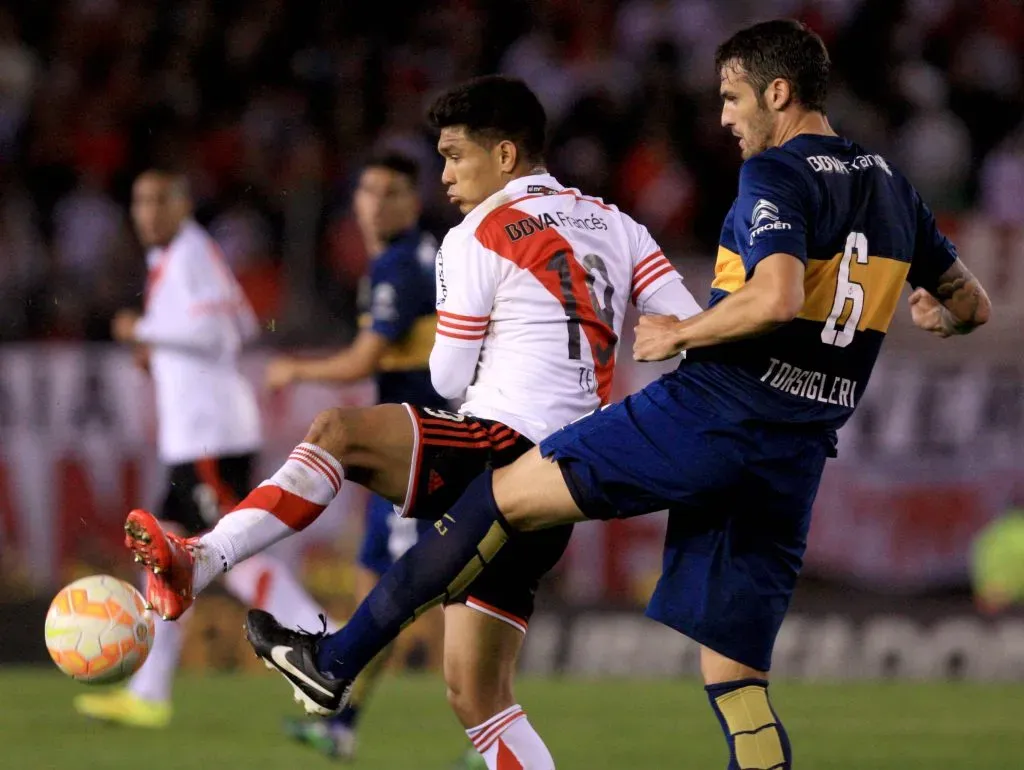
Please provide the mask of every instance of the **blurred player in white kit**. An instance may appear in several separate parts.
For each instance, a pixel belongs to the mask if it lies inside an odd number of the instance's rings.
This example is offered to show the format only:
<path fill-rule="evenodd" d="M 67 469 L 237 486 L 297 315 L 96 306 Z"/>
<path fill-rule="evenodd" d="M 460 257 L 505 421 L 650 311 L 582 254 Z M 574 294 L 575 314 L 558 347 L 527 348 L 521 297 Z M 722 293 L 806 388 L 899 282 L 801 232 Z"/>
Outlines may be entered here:
<path fill-rule="evenodd" d="M 130 310 L 119 311 L 112 324 L 112 336 L 119 342 L 133 345 L 136 361 L 149 370 L 155 385 L 159 458 L 169 469 L 168 487 L 159 514 L 169 528 L 189 537 L 213 527 L 222 514 L 232 509 L 252 486 L 252 473 L 261 444 L 261 427 L 255 390 L 238 369 L 241 347 L 259 334 L 256 317 L 214 240 L 192 217 L 192 203 L 186 178 L 174 172 L 152 169 L 141 174 L 133 184 L 131 214 L 137 235 L 146 252 L 148 270 L 143 314 Z M 78 712 L 89 717 L 131 726 L 157 728 L 167 726 L 172 716 L 171 689 L 183 641 L 184 626 L 159 619 L 150 657 L 126 688 L 99 695 L 79 695 L 73 703 Z M 265 607 L 309 628 L 317 625 L 318 607 L 283 563 L 266 553 L 245 562 L 226 576 L 227 589 L 247 607 Z"/>

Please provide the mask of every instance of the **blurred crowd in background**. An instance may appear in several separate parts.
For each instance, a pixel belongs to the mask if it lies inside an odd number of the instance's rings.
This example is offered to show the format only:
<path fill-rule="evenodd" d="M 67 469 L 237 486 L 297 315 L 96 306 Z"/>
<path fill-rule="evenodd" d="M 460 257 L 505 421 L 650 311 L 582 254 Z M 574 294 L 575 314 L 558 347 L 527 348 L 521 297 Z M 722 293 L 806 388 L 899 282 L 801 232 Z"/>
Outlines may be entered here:
<path fill-rule="evenodd" d="M 130 227 L 126 208 L 133 176 L 152 163 L 184 168 L 190 176 L 199 219 L 216 237 L 276 343 L 319 344 L 342 341 L 353 329 L 355 286 L 367 259 L 348 207 L 355 176 L 369 152 L 400 149 L 421 161 L 426 224 L 440 234 L 457 220 L 439 182 L 440 162 L 423 115 L 436 91 L 472 75 L 497 71 L 522 77 L 537 91 L 549 113 L 549 168 L 564 181 L 622 206 L 650 228 L 670 254 L 713 254 L 720 222 L 735 192 L 739 152 L 732 136 L 720 128 L 714 49 L 731 32 L 749 22 L 782 15 L 801 18 L 824 37 L 835 63 L 828 113 L 835 127 L 902 168 L 941 215 L 975 210 L 1006 226 L 1024 225 L 1024 3 L 1017 0 L 450 0 L 431 2 L 298 2 L 283 0 L 28 0 L 0 6 L 0 339 L 109 339 L 109 319 L 120 306 L 140 304 L 145 264 Z"/>

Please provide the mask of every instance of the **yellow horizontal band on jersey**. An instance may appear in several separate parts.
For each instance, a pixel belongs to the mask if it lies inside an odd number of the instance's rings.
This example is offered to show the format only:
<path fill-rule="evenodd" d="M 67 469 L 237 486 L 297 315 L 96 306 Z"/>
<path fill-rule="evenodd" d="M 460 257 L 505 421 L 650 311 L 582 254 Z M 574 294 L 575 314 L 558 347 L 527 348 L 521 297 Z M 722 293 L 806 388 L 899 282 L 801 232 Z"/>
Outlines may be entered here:
<path fill-rule="evenodd" d="M 720 245 L 717 254 L 715 268 L 715 277 L 712 284 L 712 289 L 718 289 L 731 293 L 743 286 L 745 282 L 746 270 L 740 255 Z"/>
<path fill-rule="evenodd" d="M 885 333 L 894 315 L 910 266 L 908 262 L 880 256 L 870 256 L 867 264 L 851 263 L 850 281 L 861 285 L 864 290 L 864 307 L 858 323 L 858 330 L 871 329 Z M 805 302 L 799 318 L 825 323 L 831 313 L 836 294 L 842 253 L 837 253 L 831 260 L 808 260 L 805 276 Z M 741 255 L 719 245 L 712 288 L 732 293 L 744 285 L 746 272 Z M 853 307 L 853 303 L 849 301 L 837 322 L 842 326 Z"/>
<path fill-rule="evenodd" d="M 430 354 L 435 339 L 437 319 L 435 315 L 419 317 L 403 338 L 387 347 L 379 364 L 380 371 L 393 372 L 421 370 L 428 367 Z M 367 313 L 360 316 L 359 325 L 362 330 L 372 327 L 372 316 Z"/>
<path fill-rule="evenodd" d="M 858 331 L 869 329 L 886 333 L 895 312 L 910 266 L 908 262 L 881 256 L 870 256 L 866 264 L 861 264 L 854 260 L 850 264 L 850 282 L 862 285 L 864 294 L 864 305 L 858 324 Z M 836 294 L 842 254 L 838 252 L 831 260 L 808 260 L 805 276 L 805 302 L 799 317 L 808 320 L 825 322 L 831 314 Z M 846 320 L 853 307 L 853 302 L 848 300 L 838 322 L 841 326 Z"/>

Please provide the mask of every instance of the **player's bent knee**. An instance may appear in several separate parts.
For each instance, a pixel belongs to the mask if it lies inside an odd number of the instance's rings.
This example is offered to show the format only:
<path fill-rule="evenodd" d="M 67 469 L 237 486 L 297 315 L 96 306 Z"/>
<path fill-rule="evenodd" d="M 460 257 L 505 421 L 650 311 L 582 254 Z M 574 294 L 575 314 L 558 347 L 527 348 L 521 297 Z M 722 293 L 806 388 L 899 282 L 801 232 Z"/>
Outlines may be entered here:
<path fill-rule="evenodd" d="M 567 487 L 558 463 L 542 456 L 538 448 L 534 448 L 510 465 L 494 471 L 493 489 L 496 504 L 508 523 L 517 531 L 530 531 L 586 520 Z"/>
<path fill-rule="evenodd" d="M 315 444 L 329 452 L 342 463 L 350 447 L 352 431 L 356 410 L 337 407 L 324 410 L 319 413 L 313 421 L 305 439 L 306 442 Z"/>

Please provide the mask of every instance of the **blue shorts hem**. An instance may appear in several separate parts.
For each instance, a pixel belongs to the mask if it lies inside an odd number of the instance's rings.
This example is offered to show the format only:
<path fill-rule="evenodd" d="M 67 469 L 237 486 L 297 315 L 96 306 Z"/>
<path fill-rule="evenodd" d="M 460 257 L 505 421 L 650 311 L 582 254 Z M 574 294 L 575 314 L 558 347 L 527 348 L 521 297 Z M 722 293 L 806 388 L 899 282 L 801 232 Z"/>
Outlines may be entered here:
<path fill-rule="evenodd" d="M 645 616 L 680 633 L 693 641 L 726 657 L 758 671 L 769 672 L 771 664 L 771 647 L 765 652 L 752 651 L 748 646 L 741 646 L 728 639 L 719 639 L 687 622 L 683 619 L 664 617 L 655 609 L 649 607 L 645 612 Z"/>

